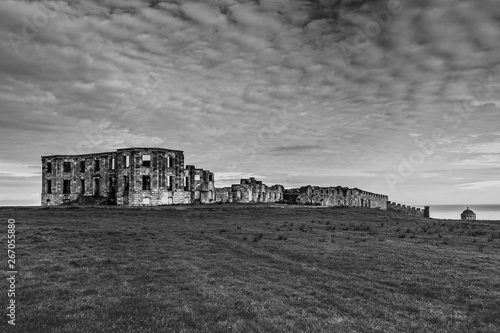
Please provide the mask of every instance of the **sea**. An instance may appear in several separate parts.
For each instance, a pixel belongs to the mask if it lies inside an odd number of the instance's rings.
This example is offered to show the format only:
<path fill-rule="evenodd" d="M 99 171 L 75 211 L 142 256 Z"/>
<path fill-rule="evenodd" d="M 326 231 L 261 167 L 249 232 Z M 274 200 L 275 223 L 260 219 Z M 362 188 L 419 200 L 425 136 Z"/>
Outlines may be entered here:
<path fill-rule="evenodd" d="M 475 213 L 476 213 L 476 220 L 496 220 L 500 221 L 500 204 L 476 204 L 474 205 L 430 205 L 430 217 L 438 219 L 452 219 L 459 220 L 461 219 L 460 215 L 467 207 Z M 422 208 L 425 206 L 415 206 Z"/>

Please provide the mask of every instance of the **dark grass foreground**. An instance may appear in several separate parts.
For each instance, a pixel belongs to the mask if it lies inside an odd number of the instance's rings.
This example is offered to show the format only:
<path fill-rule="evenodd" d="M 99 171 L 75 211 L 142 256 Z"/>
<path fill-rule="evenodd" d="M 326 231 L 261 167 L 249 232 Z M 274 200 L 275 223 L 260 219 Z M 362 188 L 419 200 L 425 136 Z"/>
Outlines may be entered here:
<path fill-rule="evenodd" d="M 150 208 L 77 208 L 1 208 L 0 213 L 5 226 L 8 218 L 16 218 L 18 278 L 16 298 L 18 304 L 15 330 L 6 325 L 7 287 L 5 278 L 0 292 L 3 311 L 0 331 L 33 332 L 329 332 L 500 332 L 500 223 L 449 221 L 402 217 L 388 212 L 359 208 L 344 209 L 282 206 L 211 205 Z M 0 236 L 2 247 L 2 268 L 6 268 L 6 226 Z"/>

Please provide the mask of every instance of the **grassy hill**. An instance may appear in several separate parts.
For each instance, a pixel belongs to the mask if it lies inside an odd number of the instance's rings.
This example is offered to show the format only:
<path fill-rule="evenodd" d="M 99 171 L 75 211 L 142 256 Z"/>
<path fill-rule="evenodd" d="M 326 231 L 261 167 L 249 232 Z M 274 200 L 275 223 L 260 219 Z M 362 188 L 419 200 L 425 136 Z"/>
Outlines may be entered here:
<path fill-rule="evenodd" d="M 8 218 L 16 219 L 17 268 L 19 272 L 16 294 L 16 328 L 12 329 L 3 314 L 0 330 L 24 332 L 334 332 L 500 332 L 500 222 L 446 221 L 401 216 L 388 212 L 363 208 L 332 208 L 268 205 L 206 205 L 134 208 L 102 207 L 0 208 L 5 225 Z M 7 260 L 7 227 L 0 235 L 5 269 Z M 3 309 L 7 306 L 6 282 L 0 294 Z"/>

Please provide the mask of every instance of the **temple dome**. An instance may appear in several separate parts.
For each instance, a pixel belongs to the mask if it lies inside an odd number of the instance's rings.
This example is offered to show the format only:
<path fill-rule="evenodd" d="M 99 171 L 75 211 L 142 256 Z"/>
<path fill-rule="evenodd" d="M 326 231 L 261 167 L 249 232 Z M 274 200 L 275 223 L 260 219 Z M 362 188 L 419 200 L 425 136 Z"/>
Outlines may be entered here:
<path fill-rule="evenodd" d="M 471 210 L 470 210 L 468 206 L 467 209 L 462 212 L 461 215 L 461 219 L 464 220 L 475 220 L 476 218 L 476 214 Z"/>

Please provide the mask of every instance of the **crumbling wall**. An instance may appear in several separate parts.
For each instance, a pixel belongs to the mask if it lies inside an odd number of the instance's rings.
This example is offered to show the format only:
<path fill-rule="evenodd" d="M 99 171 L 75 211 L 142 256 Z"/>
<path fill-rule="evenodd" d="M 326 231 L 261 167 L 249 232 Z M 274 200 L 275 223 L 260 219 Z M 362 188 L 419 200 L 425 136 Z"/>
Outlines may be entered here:
<path fill-rule="evenodd" d="M 283 186 L 281 185 L 273 185 L 267 188 L 268 197 L 267 201 L 270 202 L 283 202 L 284 198 L 284 194 L 285 190 Z"/>
<path fill-rule="evenodd" d="M 41 205 L 57 205 L 73 203 L 80 204 L 87 202 L 100 203 L 105 202 L 111 204 L 116 204 L 115 190 L 116 186 L 115 169 L 112 169 L 111 163 L 117 154 L 111 153 L 88 154 L 82 155 L 55 155 L 42 157 L 42 184 Z"/>
<path fill-rule="evenodd" d="M 284 191 L 284 195 L 283 202 L 287 204 L 299 204 L 300 199 L 299 201 L 298 199 L 300 195 L 300 189 L 298 188 L 293 188 L 289 189 L 285 189 Z"/>
<path fill-rule="evenodd" d="M 389 201 L 387 201 L 387 210 L 390 211 L 400 213 L 400 214 L 413 216 L 424 217 L 424 210 L 423 210 L 419 208 L 408 206 L 393 202 Z"/>
<path fill-rule="evenodd" d="M 279 202 L 328 206 L 351 206 L 387 209 L 388 196 L 364 191 L 356 188 L 307 186 L 286 190 L 280 185 L 267 186 L 254 178 L 242 179 L 239 184 L 219 189 L 214 186 L 214 174 L 208 170 L 199 169 L 192 165 L 184 166 L 184 155 L 182 151 L 159 148 L 124 148 L 114 152 L 80 155 L 55 155 L 42 157 L 42 205 L 57 205 L 65 203 L 91 204 L 102 203 L 133 206 L 223 202 L 250 203 Z M 420 209 L 407 208 L 389 203 L 393 210 L 419 216 L 421 213 Z"/>
<path fill-rule="evenodd" d="M 215 189 L 216 195 L 216 202 L 227 203 L 231 203 L 232 201 L 232 188 L 230 187 L 225 187 L 221 188 L 217 188 Z"/>
<path fill-rule="evenodd" d="M 190 202 L 190 194 L 186 193 L 183 185 L 184 177 L 184 156 L 182 151 L 157 148 L 126 148 L 117 150 L 118 177 L 117 204 L 122 205 L 138 206 L 145 205 L 165 205 Z"/>
<path fill-rule="evenodd" d="M 241 179 L 240 184 L 234 184 L 230 187 L 216 189 L 216 202 L 251 203 L 279 202 L 283 200 L 284 194 L 284 187 L 281 185 L 274 185 L 269 187 L 261 182 L 252 177 L 249 179 Z"/>
<path fill-rule="evenodd" d="M 359 197 L 360 205 L 361 206 L 363 207 L 374 208 L 378 209 L 387 210 L 387 204 L 388 196 L 386 195 L 369 192 L 358 189 L 356 189 Z"/>
<path fill-rule="evenodd" d="M 102 203 L 134 206 L 149 205 L 189 204 L 197 192 L 200 202 L 213 202 L 215 198 L 214 175 L 210 171 L 193 168 L 184 170 L 184 156 L 182 151 L 159 148 L 126 148 L 119 149 L 115 152 L 83 155 L 55 155 L 42 157 L 42 205 L 57 205 L 65 203 L 88 204 Z M 48 184 L 52 186 L 48 191 Z"/>
<path fill-rule="evenodd" d="M 190 191 L 191 195 L 190 201 L 193 203 L 211 203 L 216 201 L 216 190 L 214 184 L 215 181 L 213 173 L 209 171 L 201 169 L 197 169 L 194 165 L 187 165 L 185 171 L 185 185 L 186 189 Z"/>
<path fill-rule="evenodd" d="M 247 184 L 234 184 L 231 186 L 232 198 L 232 202 L 237 203 L 246 203 L 253 202 L 253 198 L 254 196 L 252 187 Z"/>
<path fill-rule="evenodd" d="M 368 192 L 356 188 L 352 189 L 345 187 L 322 187 L 309 185 L 299 188 L 285 190 L 285 202 L 292 204 L 300 204 L 311 205 L 330 206 L 339 207 L 337 206 L 360 207 L 376 208 L 384 210 L 387 209 L 387 201 L 388 197 L 385 195 Z"/>

